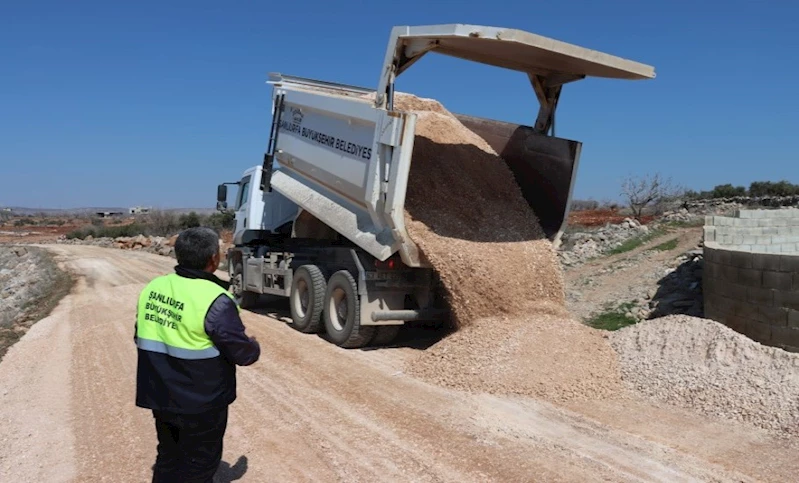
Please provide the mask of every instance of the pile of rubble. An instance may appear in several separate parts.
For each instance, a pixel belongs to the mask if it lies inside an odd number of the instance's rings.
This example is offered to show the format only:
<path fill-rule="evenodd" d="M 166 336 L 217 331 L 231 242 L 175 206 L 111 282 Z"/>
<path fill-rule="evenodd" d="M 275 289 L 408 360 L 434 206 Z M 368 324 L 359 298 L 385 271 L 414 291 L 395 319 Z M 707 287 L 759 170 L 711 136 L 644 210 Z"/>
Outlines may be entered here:
<path fill-rule="evenodd" d="M 702 215 L 695 213 L 690 212 L 687 208 L 681 208 L 671 211 L 667 211 L 661 216 L 661 221 L 668 222 L 679 222 L 688 223 L 695 222 L 701 219 Z"/>
<path fill-rule="evenodd" d="M 148 236 L 140 235 L 133 237 L 124 237 L 110 238 L 106 237 L 96 238 L 90 235 L 83 239 L 68 239 L 62 236 L 56 242 L 60 244 L 79 245 L 90 245 L 108 248 L 117 248 L 121 249 L 143 251 L 160 255 L 174 257 L 174 245 L 177 235 L 170 238 L 155 236 Z"/>
<path fill-rule="evenodd" d="M 606 253 L 618 247 L 626 241 L 630 239 L 648 234 L 651 228 L 634 219 L 628 218 L 619 224 L 608 224 L 597 230 L 569 233 L 564 233 L 561 246 L 558 254 L 562 265 L 566 267 L 576 266 Z"/>

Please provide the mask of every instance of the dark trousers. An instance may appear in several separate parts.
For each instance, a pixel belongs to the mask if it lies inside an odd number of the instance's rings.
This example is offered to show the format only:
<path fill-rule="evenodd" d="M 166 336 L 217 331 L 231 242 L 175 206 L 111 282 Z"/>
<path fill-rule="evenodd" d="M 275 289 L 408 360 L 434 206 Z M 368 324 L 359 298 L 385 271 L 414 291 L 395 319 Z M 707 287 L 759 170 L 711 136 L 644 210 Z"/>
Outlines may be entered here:
<path fill-rule="evenodd" d="M 179 414 L 160 411 L 153 411 L 158 439 L 157 456 L 152 479 L 153 483 L 170 483 L 174 482 L 187 483 L 211 482 L 221 460 L 223 448 L 223 439 L 226 429 L 228 417 L 228 407 L 200 414 Z"/>

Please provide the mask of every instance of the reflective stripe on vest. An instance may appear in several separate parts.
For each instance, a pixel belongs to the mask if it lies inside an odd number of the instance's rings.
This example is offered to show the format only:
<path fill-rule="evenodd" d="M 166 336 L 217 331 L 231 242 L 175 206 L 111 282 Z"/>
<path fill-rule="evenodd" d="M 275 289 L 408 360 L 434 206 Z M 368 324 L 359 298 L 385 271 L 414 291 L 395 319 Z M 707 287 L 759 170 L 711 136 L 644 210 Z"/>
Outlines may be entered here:
<path fill-rule="evenodd" d="M 192 360 L 218 357 L 219 353 L 206 333 L 204 325 L 205 317 L 212 303 L 221 295 L 232 297 L 230 293 L 212 281 L 201 279 L 191 279 L 172 274 L 153 279 L 140 294 L 138 305 L 137 328 L 137 346 L 142 350 L 166 354 L 176 358 Z"/>

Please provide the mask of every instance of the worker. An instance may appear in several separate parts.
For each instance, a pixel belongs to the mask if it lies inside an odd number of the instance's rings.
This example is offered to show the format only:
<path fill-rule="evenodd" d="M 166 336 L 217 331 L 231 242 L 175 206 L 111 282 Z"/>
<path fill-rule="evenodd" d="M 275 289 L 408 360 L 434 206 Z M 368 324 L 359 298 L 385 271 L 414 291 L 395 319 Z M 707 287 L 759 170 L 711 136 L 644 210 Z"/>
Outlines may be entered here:
<path fill-rule="evenodd" d="M 174 247 L 177 260 L 176 272 L 154 278 L 139 295 L 134 337 L 138 354 L 136 390 L 136 406 L 152 410 L 158 442 L 156 460 L 153 469 L 153 482 L 210 482 L 221 461 L 224 437 L 228 419 L 228 407 L 236 398 L 236 366 L 248 366 L 259 360 L 261 349 L 255 338 L 247 336 L 236 303 L 227 289 L 229 285 L 214 275 L 220 263 L 219 236 L 210 228 L 198 227 L 185 230 L 178 235 Z"/>

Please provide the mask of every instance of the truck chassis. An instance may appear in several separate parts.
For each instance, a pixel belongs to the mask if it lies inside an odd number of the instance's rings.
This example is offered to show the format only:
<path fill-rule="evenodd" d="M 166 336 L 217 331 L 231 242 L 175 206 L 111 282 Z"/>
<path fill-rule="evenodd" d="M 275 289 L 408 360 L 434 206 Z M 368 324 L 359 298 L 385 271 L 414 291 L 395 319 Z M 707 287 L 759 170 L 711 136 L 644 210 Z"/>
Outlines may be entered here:
<path fill-rule="evenodd" d="M 392 342 L 403 323 L 411 321 L 431 321 L 444 319 L 448 313 L 441 297 L 440 285 L 433 269 L 406 267 L 397 256 L 381 262 L 356 246 L 310 239 L 271 237 L 248 246 L 237 246 L 230 249 L 227 254 L 232 293 L 242 308 L 253 308 L 261 294 L 289 297 L 292 326 L 303 333 L 325 333 L 333 343 L 346 348 L 355 348 L 367 345 L 383 345 Z"/>

